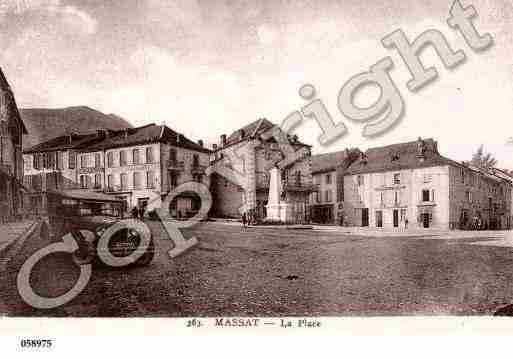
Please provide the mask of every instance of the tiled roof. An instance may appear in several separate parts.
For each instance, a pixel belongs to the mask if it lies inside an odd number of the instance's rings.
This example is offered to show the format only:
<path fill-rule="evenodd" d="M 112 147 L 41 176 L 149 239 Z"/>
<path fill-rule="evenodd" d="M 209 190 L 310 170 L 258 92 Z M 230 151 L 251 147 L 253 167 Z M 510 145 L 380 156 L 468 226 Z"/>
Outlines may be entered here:
<path fill-rule="evenodd" d="M 276 126 L 276 125 L 264 118 L 251 122 L 251 123 L 231 133 L 227 138 L 225 146 L 229 146 L 247 139 L 257 137 L 260 135 Z M 310 146 L 299 141 L 294 144 L 301 146 Z M 287 136 L 292 137 L 291 134 Z"/>
<path fill-rule="evenodd" d="M 315 155 L 311 156 L 311 168 L 312 174 L 326 172 L 335 170 L 337 166 L 341 165 L 346 157 L 346 151 L 337 151 L 339 152 L 334 152 Z"/>
<path fill-rule="evenodd" d="M 419 156 L 419 140 L 415 141 L 390 145 L 382 147 L 369 148 L 360 158 L 351 164 L 346 172 L 348 174 L 355 174 L 390 171 L 415 168 L 431 167 L 441 165 L 465 166 L 457 162 L 444 157 L 438 153 L 437 144 L 433 139 L 423 139 L 424 149 L 423 160 Z"/>
<path fill-rule="evenodd" d="M 98 142 L 103 141 L 95 134 L 71 134 L 57 137 L 44 142 L 27 149 L 22 152 L 26 153 L 48 152 L 71 149 L 80 149 Z"/>
<path fill-rule="evenodd" d="M 259 119 L 233 132 L 227 139 L 227 145 L 229 145 L 238 142 L 243 139 L 248 139 L 246 138 L 254 137 L 270 129 L 276 125 L 266 119 Z M 241 131 L 243 131 L 243 135 L 241 139 Z"/>
<path fill-rule="evenodd" d="M 154 124 L 150 124 L 136 128 L 129 128 L 115 131 L 109 130 L 108 134 L 105 138 L 101 137 L 97 133 L 91 134 L 81 134 L 73 136 L 70 142 L 70 135 L 62 136 L 55 138 L 37 145 L 25 151 L 25 153 L 44 152 L 69 149 L 74 149 L 80 151 L 100 151 L 106 149 L 123 147 L 149 143 L 162 142 L 168 143 L 176 146 L 210 154 L 210 150 L 190 140 L 181 134 L 180 135 L 166 126 L 159 126 Z"/>

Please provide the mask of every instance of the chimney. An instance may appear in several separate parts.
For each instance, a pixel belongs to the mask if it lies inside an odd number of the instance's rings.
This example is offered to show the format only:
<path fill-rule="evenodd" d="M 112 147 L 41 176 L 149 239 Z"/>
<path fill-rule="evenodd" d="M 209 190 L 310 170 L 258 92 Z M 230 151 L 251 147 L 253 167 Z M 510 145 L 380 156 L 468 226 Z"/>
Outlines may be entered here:
<path fill-rule="evenodd" d="M 223 148 L 226 144 L 227 139 L 225 134 L 223 134 L 220 137 L 221 141 L 221 145 Z"/>
<path fill-rule="evenodd" d="M 176 142 L 179 143 L 180 143 L 180 140 L 181 136 L 178 132 L 177 134 L 176 137 Z"/>
<path fill-rule="evenodd" d="M 203 140 L 199 139 L 201 140 L 198 140 L 198 145 L 202 147 L 204 146 Z"/>
<path fill-rule="evenodd" d="M 243 140 L 245 135 L 245 131 L 242 129 L 240 129 L 239 132 L 240 140 Z"/>

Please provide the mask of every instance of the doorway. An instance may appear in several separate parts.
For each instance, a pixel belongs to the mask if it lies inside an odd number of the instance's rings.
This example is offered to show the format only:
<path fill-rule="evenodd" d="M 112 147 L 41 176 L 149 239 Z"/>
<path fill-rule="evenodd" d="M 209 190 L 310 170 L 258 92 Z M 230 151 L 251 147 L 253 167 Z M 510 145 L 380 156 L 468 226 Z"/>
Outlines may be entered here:
<path fill-rule="evenodd" d="M 397 228 L 398 226 L 399 228 L 399 210 L 395 209 L 393 211 L 393 226 Z"/>
<path fill-rule="evenodd" d="M 380 211 L 376 211 L 376 227 L 383 227 L 383 212 L 379 210 Z"/>
<path fill-rule="evenodd" d="M 362 211 L 362 227 L 368 227 L 369 225 L 369 209 L 367 208 L 363 208 Z"/>

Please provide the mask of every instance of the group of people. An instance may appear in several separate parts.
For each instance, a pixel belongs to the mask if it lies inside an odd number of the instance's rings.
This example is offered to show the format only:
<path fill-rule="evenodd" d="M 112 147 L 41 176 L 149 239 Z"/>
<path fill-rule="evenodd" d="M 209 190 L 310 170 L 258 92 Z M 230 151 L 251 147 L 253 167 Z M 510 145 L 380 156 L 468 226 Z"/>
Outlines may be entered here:
<path fill-rule="evenodd" d="M 145 206 L 138 206 L 140 207 L 134 206 L 131 211 L 132 218 L 137 219 L 143 220 L 144 218 L 145 210 L 146 210 Z"/>

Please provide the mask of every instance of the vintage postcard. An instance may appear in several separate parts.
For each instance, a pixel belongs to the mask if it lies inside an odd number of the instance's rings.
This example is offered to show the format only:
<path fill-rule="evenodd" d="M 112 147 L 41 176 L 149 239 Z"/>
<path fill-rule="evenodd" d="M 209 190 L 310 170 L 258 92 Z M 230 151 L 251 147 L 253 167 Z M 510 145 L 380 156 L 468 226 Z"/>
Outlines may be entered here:
<path fill-rule="evenodd" d="M 379 333 L 380 319 L 407 332 L 406 324 L 458 333 L 463 322 L 501 332 L 513 327 L 507 317 L 513 314 L 513 3 L 509 0 L 103 0 L 0 0 L 0 314 L 0 332 L 7 336 L 16 332 L 18 351 L 52 351 L 59 335 L 29 334 L 37 325 L 66 331 L 65 326 L 85 322 L 81 329 L 103 323 L 142 323 L 147 337 L 158 328 L 207 333 L 252 331 L 277 335 L 289 332 L 327 333 L 353 320 L 358 334 Z"/>

